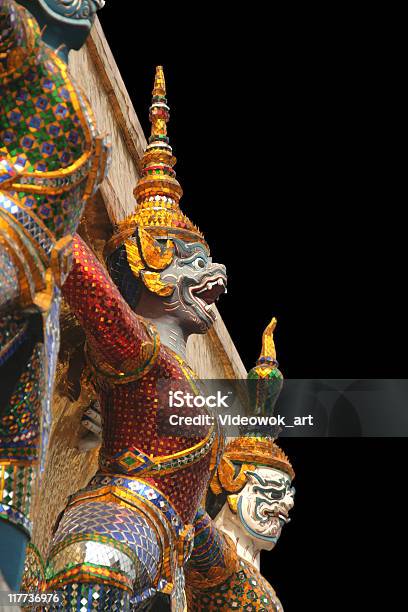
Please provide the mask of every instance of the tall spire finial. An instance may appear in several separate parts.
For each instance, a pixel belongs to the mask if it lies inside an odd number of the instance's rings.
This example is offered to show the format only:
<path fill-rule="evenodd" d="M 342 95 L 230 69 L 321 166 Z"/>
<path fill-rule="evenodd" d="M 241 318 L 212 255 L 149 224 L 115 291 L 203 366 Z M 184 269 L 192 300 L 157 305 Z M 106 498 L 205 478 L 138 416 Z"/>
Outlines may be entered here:
<path fill-rule="evenodd" d="M 147 147 L 140 161 L 140 178 L 134 190 L 136 205 L 134 211 L 123 221 L 119 223 L 114 235 L 104 248 L 106 256 L 128 241 L 138 228 L 148 232 L 154 238 L 179 238 L 188 242 L 200 242 L 208 248 L 203 235 L 181 210 L 179 204 L 183 191 L 177 179 L 175 169 L 176 159 L 173 155 L 167 134 L 167 126 L 170 116 L 170 110 L 167 104 L 165 78 L 162 66 L 157 66 L 156 70 L 149 116 L 152 127 Z"/>
<path fill-rule="evenodd" d="M 270 359 L 271 361 L 276 359 L 276 352 L 274 340 L 274 332 L 277 322 L 277 320 L 274 316 L 271 321 L 265 330 L 263 334 L 262 343 L 262 348 L 260 358 L 265 360 Z"/>
<path fill-rule="evenodd" d="M 164 74 L 162 66 L 157 66 L 155 76 L 154 87 L 152 93 L 152 104 L 150 108 L 150 120 L 152 124 L 151 133 L 149 140 L 150 144 L 158 140 L 162 142 L 164 140 L 168 145 L 167 132 L 167 123 L 169 120 L 169 108 L 167 104 L 166 93 L 166 87 Z"/>
<path fill-rule="evenodd" d="M 152 93 L 154 97 L 166 97 L 166 86 L 164 74 L 162 66 L 157 66 L 155 75 L 154 88 Z"/>

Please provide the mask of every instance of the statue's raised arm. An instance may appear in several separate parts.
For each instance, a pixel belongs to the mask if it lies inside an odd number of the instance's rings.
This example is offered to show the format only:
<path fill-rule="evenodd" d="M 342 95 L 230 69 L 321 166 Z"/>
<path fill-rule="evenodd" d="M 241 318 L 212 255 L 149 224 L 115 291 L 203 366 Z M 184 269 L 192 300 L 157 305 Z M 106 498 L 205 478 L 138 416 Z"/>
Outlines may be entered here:
<path fill-rule="evenodd" d="M 0 351 L 0 541 L 0 567 L 11 587 L 18 590 L 26 545 L 31 533 L 30 511 L 31 495 L 39 467 L 44 461 L 50 424 L 50 407 L 59 342 L 59 310 L 62 286 L 71 266 L 72 240 L 86 201 L 103 178 L 108 154 L 107 144 L 98 136 L 92 112 L 86 97 L 70 76 L 66 62 L 70 48 L 80 48 L 91 28 L 95 13 L 101 2 L 42 0 L 18 3 L 11 0 L 0 0 Z"/>

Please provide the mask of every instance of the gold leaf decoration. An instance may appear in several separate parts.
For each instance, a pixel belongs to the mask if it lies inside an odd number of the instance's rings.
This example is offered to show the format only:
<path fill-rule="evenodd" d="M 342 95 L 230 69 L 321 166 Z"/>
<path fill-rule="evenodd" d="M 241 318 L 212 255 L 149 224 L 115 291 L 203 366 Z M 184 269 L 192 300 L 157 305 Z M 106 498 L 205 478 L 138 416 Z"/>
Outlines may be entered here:
<path fill-rule="evenodd" d="M 162 271 L 170 265 L 174 256 L 174 248 L 171 241 L 167 240 L 166 246 L 164 248 L 145 230 L 139 227 L 138 230 L 138 234 L 142 258 L 146 263 L 148 268 L 157 271 Z"/>
<path fill-rule="evenodd" d="M 263 334 L 262 343 L 262 348 L 261 357 L 268 357 L 276 359 L 276 351 L 273 334 L 278 320 L 274 317 L 266 328 Z"/>
<path fill-rule="evenodd" d="M 142 260 L 140 255 L 138 246 L 135 239 L 130 238 L 125 241 L 125 247 L 127 256 L 127 260 L 132 271 L 137 279 L 140 275 L 140 271 L 144 269 L 144 264 Z"/>
<path fill-rule="evenodd" d="M 141 277 L 145 286 L 151 291 L 156 294 L 164 297 L 168 296 L 172 294 L 174 290 L 174 285 L 170 284 L 166 284 L 161 281 L 160 274 L 156 272 L 151 272 L 144 270 L 141 273 Z"/>

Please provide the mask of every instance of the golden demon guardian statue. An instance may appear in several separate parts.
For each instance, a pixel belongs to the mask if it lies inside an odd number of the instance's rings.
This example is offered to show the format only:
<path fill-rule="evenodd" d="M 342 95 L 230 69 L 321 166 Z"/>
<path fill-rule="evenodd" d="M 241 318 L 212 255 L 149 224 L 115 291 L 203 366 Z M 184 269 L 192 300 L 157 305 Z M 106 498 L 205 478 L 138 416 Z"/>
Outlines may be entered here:
<path fill-rule="evenodd" d="M 65 62 L 68 48 L 79 48 L 89 30 L 98 3 L 85 0 L 38 0 L 27 3 L 44 30 L 42 43 L 35 20 L 12 0 L 0 0 L 0 67 L 2 112 L 0 126 L 0 233 L 1 283 L 0 365 L 7 384 L 1 388 L 0 455 L 0 535 L 7 544 L 7 555 L 18 553 L 11 566 L 5 554 L 0 563 L 11 586 L 18 588 L 25 545 L 29 536 L 30 485 L 46 449 L 50 418 L 50 402 L 58 345 L 60 289 L 86 333 L 88 364 L 92 371 L 102 415 L 102 441 L 99 470 L 87 487 L 72 496 L 56 527 L 47 562 L 47 591 L 59 591 L 63 601 L 47 609 L 72 610 L 186 610 L 185 568 L 191 578 L 187 593 L 203 609 L 209 581 L 221 589 L 236 571 L 234 547 L 217 545 L 226 538 L 200 509 L 224 443 L 216 423 L 195 428 L 192 435 L 176 436 L 161 429 L 161 414 L 169 401 L 169 388 L 199 394 L 199 381 L 185 361 L 185 342 L 192 333 L 205 333 L 216 319 L 211 306 L 226 289 L 226 267 L 213 263 L 204 237 L 179 208 L 182 190 L 174 172 L 175 159 L 167 137 L 168 109 L 163 69 L 157 68 L 150 114 L 152 132 L 142 162 L 142 176 L 134 191 L 137 204 L 133 215 L 119 224 L 106 249 L 106 269 L 75 232 L 84 202 L 103 178 L 108 150 L 96 133 L 88 103 L 68 75 Z M 257 412 L 269 412 L 283 381 L 273 352 L 273 322 L 264 336 L 263 354 L 249 377 L 259 381 L 272 380 L 272 394 L 259 384 L 255 399 Z M 244 486 L 245 477 L 268 494 L 281 496 L 280 512 L 290 509 L 289 467 L 280 475 L 259 472 L 254 461 L 238 480 Z M 267 610 L 280 605 L 271 590 L 243 558 L 245 579 L 262 581 L 259 598 L 269 597 Z M 258 502 L 245 511 L 244 494 L 237 508 L 242 525 L 259 534 L 258 525 L 250 522 Z M 278 537 L 275 506 L 272 513 L 264 512 L 262 529 L 272 538 Z M 230 493 L 223 470 L 217 472 L 220 484 Z M 264 454 L 260 465 L 277 468 Z M 197 408 L 183 408 L 183 415 L 195 416 Z M 55 46 L 65 31 L 65 49 Z M 203 552 L 200 533 L 209 532 Z M 216 566 L 220 569 L 217 584 L 211 571 Z M 245 606 L 248 596 L 245 588 L 240 603 Z M 255 608 L 261 610 L 267 601 L 260 599 Z M 266 455 L 276 453 L 268 447 Z"/>
<path fill-rule="evenodd" d="M 85 202 L 104 178 L 108 152 L 107 144 L 97 133 L 92 112 L 84 95 L 69 75 L 66 63 L 69 49 L 81 47 L 91 27 L 96 9 L 103 4 L 100 0 L 37 0 L 20 2 L 31 9 L 37 20 L 14 0 L 0 0 L 0 356 L 0 568 L 12 588 L 18 589 L 23 568 L 26 545 L 32 529 L 30 518 L 31 496 L 44 463 L 51 418 L 50 407 L 59 342 L 59 315 L 62 285 L 70 268 L 72 235 L 76 230 Z M 39 22 L 46 44 L 41 40 Z"/>
<path fill-rule="evenodd" d="M 160 430 L 161 409 L 169 403 L 169 387 L 189 393 L 198 393 L 198 379 L 184 360 L 186 340 L 191 333 L 205 333 L 216 319 L 210 307 L 226 289 L 225 266 L 213 263 L 203 236 L 178 207 L 182 192 L 173 168 L 175 162 L 166 132 L 169 115 L 163 71 L 160 66 L 156 72 L 150 116 L 152 131 L 142 162 L 142 176 L 135 190 L 137 205 L 134 213 L 118 226 L 106 249 L 107 264 L 111 277 L 79 237 L 74 240 L 72 268 L 62 292 L 86 333 L 88 362 L 93 372 L 102 411 L 103 432 L 99 472 L 85 489 L 73 495 L 60 521 L 52 542 L 47 565 L 48 589 L 63 589 L 68 608 L 85 598 L 107 606 L 114 600 L 118 609 L 141 606 L 156 594 L 170 599 L 172 610 L 185 610 L 184 567 L 191 552 L 194 532 L 193 521 L 209 482 L 211 460 L 215 461 L 221 439 L 216 425 L 196 427 L 192 435 L 176 437 Z M 198 408 L 183 409 L 183 414 L 197 415 Z"/>

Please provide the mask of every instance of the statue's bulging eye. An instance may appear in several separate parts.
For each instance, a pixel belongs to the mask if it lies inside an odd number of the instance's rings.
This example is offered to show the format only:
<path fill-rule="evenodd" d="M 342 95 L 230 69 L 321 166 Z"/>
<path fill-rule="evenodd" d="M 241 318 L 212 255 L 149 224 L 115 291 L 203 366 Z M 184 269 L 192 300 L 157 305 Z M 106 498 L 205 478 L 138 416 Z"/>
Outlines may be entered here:
<path fill-rule="evenodd" d="M 206 262 L 203 258 L 199 257 L 192 262 L 192 265 L 197 269 L 201 269 L 205 268 L 206 264 Z"/>

